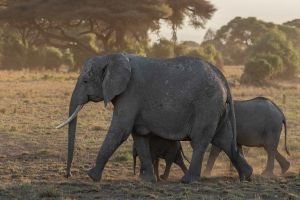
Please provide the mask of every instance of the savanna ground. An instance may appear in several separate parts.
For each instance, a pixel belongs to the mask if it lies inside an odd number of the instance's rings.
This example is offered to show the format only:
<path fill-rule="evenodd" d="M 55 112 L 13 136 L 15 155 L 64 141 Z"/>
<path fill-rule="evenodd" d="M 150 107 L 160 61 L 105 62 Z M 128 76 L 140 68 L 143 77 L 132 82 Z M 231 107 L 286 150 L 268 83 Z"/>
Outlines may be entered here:
<path fill-rule="evenodd" d="M 255 170 L 251 182 L 239 182 L 237 172 L 229 172 L 229 163 L 227 157 L 223 154 L 218 158 L 211 177 L 205 177 L 199 182 L 187 185 L 179 183 L 182 173 L 179 168 L 173 166 L 169 180 L 154 184 L 141 182 L 133 173 L 131 151 L 132 138 L 130 138 L 123 144 L 111 158 L 106 167 L 100 183 L 94 183 L 86 176 L 86 171 L 94 165 L 97 152 L 104 138 L 111 119 L 112 106 L 104 107 L 102 103 L 88 103 L 79 114 L 76 148 L 73 169 L 73 177 L 68 179 L 64 178 L 67 147 L 67 128 L 60 130 L 55 129 L 56 125 L 65 120 L 68 114 L 68 105 L 70 96 L 76 80 L 77 74 L 73 73 L 33 72 L 16 72 L 0 71 L 0 199 L 119 199 L 300 199 L 300 177 L 299 173 L 300 161 L 300 78 L 288 81 L 276 82 L 266 87 L 240 86 L 236 81 L 242 73 L 242 67 L 225 67 L 225 74 L 233 85 L 233 91 L 235 99 L 247 99 L 257 96 L 262 95 L 270 98 L 280 106 L 286 114 L 288 125 L 288 143 L 291 153 L 288 159 L 291 163 L 291 169 L 284 175 L 280 175 L 279 164 L 275 162 L 275 173 L 278 177 L 268 178 L 259 176 L 266 164 L 266 154 L 262 149 L 256 148 L 246 149 L 246 158 Z M 185 153 L 191 158 L 191 149 L 188 143 L 183 143 Z M 279 150 L 283 155 L 287 156 L 283 149 L 284 134 L 282 134 Z M 207 153 L 203 163 L 205 166 Z M 163 161 L 161 171 L 163 170 Z"/>

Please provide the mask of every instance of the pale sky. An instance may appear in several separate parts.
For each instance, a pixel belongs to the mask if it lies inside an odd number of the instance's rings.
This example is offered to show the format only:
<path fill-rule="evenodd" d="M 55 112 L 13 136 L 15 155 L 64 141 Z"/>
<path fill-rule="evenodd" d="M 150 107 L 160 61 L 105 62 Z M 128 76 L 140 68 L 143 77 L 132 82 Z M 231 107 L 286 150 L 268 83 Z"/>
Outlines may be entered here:
<path fill-rule="evenodd" d="M 201 42 L 203 36 L 208 28 L 211 28 L 215 30 L 226 24 L 236 16 L 247 17 L 253 16 L 268 22 L 280 23 L 288 21 L 293 19 L 300 18 L 300 0 L 212 0 L 210 1 L 217 9 L 211 20 L 208 21 L 204 29 L 195 29 L 186 24 L 182 29 L 178 31 L 178 41 L 188 40 L 192 40 L 197 42 Z M 169 39 L 171 38 L 171 33 L 169 28 L 164 25 L 163 24 L 160 34 L 162 36 Z M 153 41 L 157 40 L 158 37 L 152 36 Z"/>

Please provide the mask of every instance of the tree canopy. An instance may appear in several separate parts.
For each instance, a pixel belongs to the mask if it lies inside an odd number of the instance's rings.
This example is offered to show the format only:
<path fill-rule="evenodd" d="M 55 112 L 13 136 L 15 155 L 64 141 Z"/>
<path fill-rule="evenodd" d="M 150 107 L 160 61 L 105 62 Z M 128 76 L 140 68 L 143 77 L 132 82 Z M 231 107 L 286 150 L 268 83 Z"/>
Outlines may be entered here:
<path fill-rule="evenodd" d="M 218 30 L 214 33 L 209 30 L 205 36 L 203 44 L 211 43 L 215 45 L 218 50 L 223 53 L 224 60 L 225 64 L 238 65 L 245 64 L 249 56 L 249 51 L 264 34 L 271 31 L 276 31 L 280 34 L 285 35 L 289 41 L 291 41 L 295 49 L 300 52 L 300 23 L 299 18 L 282 24 L 276 24 L 263 21 L 253 17 L 244 18 L 240 17 L 236 17 L 227 24 L 223 26 Z"/>
<path fill-rule="evenodd" d="M 179 28 L 187 21 L 196 28 L 203 27 L 206 21 L 211 18 L 216 9 L 208 0 L 130 0 L 126 1 L 120 0 L 113 0 L 109 1 L 101 0 L 53 0 L 49 1 L 39 0 L 2 0 L 0 8 L 0 21 L 14 31 L 21 42 L 25 46 L 34 46 L 47 45 L 56 47 L 63 50 L 69 49 L 73 52 L 82 52 L 87 55 L 124 51 L 135 53 L 145 53 L 149 43 L 149 32 L 159 32 L 162 20 L 168 23 L 173 30 L 173 36 L 176 37 L 176 30 Z"/>

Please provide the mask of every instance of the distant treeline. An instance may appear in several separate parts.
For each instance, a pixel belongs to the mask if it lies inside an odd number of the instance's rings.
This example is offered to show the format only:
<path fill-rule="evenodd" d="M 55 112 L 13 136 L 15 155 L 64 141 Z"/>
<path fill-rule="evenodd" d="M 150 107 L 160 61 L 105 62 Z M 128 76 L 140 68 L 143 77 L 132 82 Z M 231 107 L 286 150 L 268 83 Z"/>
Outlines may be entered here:
<path fill-rule="evenodd" d="M 245 71 L 242 77 L 243 82 L 254 82 L 277 78 L 289 78 L 294 76 L 300 65 L 299 53 L 300 49 L 300 18 L 281 24 L 277 24 L 265 22 L 252 17 L 246 18 L 236 17 L 218 30 L 209 29 L 205 35 L 201 44 L 190 41 L 177 42 L 177 31 L 186 20 L 195 28 L 202 28 L 212 16 L 216 9 L 208 0 L 187 0 L 183 1 L 165 0 L 150 1 L 146 0 L 131 0 L 127 1 L 117 0 L 110 1 L 92 0 L 85 1 L 59 0 L 46 1 L 34 0 L 8 0 L 0 2 L 0 21 L 1 25 L 0 32 L 0 69 L 57 69 L 63 65 L 68 66 L 70 70 L 79 70 L 86 59 L 91 56 L 117 52 L 125 52 L 160 58 L 167 58 L 184 55 L 196 56 L 207 60 L 221 67 L 225 65 L 245 65 Z M 161 22 L 166 22 L 172 30 L 172 36 L 170 40 L 162 38 L 153 44 L 150 43 L 149 34 L 155 32 L 159 33 Z"/>

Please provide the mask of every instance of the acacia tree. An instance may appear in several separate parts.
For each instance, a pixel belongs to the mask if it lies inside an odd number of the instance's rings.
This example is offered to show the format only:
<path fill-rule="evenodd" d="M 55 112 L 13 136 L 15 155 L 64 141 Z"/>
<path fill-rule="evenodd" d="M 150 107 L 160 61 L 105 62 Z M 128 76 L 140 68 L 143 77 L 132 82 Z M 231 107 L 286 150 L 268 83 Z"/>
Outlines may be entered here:
<path fill-rule="evenodd" d="M 225 64 L 244 64 L 246 50 L 250 47 L 266 32 L 272 29 L 276 28 L 276 25 L 272 23 L 268 23 L 257 19 L 254 17 L 250 17 L 246 18 L 236 17 L 227 24 L 223 26 L 216 32 L 215 37 L 211 40 L 205 40 L 204 43 L 211 43 L 215 45 L 217 49 L 223 53 L 224 59 Z"/>
<path fill-rule="evenodd" d="M 36 32 L 38 36 L 51 45 L 61 47 L 79 47 L 84 50 L 93 51 L 79 39 L 81 35 L 88 34 L 94 34 L 102 44 L 104 51 L 108 51 L 111 46 L 118 50 L 126 49 L 126 37 L 141 41 L 148 39 L 148 30 L 157 30 L 160 28 L 159 20 L 165 20 L 170 21 L 177 26 L 181 25 L 185 17 L 189 18 L 193 26 L 202 26 L 205 21 L 210 18 L 215 9 L 207 0 L 186 0 L 182 1 L 160 0 L 130 0 L 126 1 L 118 0 L 107 1 L 101 0 L 88 0 L 84 1 L 76 0 L 54 0 L 50 1 L 36 0 L 6 0 L 0 11 L 0 19 L 8 23 L 18 29 L 22 30 L 24 38 L 29 31 Z"/>
<path fill-rule="evenodd" d="M 0 15 L 1 19 L 16 28 L 25 30 L 37 31 L 42 39 L 49 44 L 55 46 L 63 48 L 71 48 L 76 47 L 88 51 L 94 51 L 80 40 L 81 36 L 87 34 L 95 34 L 98 40 L 102 41 L 103 47 L 107 51 L 109 41 L 113 36 L 116 41 L 116 47 L 119 49 L 124 48 L 124 42 L 125 34 L 133 30 L 132 26 L 137 27 L 132 35 L 138 38 L 146 35 L 147 31 L 151 28 L 155 28 L 155 26 L 158 22 L 159 18 L 167 16 L 171 11 L 166 7 L 156 7 L 155 4 L 159 4 L 159 0 L 149 4 L 146 0 L 138 1 L 134 0 L 128 1 L 103 1 L 89 0 L 85 1 L 63 0 L 54 0 L 50 1 L 36 0 L 30 0 L 26 1 L 18 0 L 8 0 L 6 6 L 1 8 Z"/>
<path fill-rule="evenodd" d="M 211 19 L 211 18 L 216 10 L 216 8 L 207 0 L 167 0 L 166 3 L 172 10 L 172 14 L 168 17 L 167 16 L 166 20 L 170 25 L 172 29 L 172 39 L 174 46 L 174 50 L 176 54 L 177 36 L 177 30 L 181 28 L 187 18 L 188 23 L 194 27 L 195 28 L 204 28 L 205 23 L 206 25 L 207 20 Z"/>

